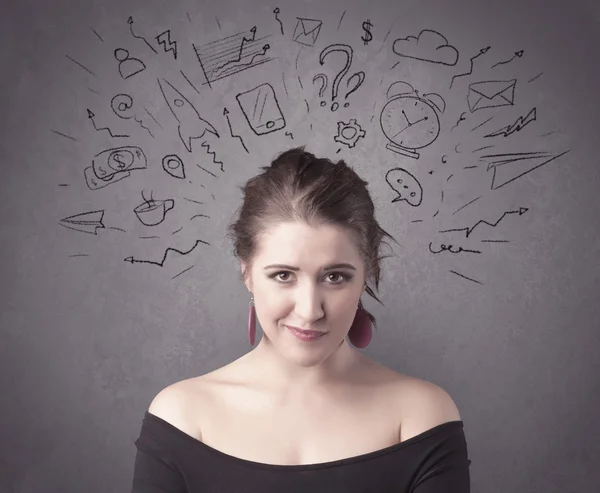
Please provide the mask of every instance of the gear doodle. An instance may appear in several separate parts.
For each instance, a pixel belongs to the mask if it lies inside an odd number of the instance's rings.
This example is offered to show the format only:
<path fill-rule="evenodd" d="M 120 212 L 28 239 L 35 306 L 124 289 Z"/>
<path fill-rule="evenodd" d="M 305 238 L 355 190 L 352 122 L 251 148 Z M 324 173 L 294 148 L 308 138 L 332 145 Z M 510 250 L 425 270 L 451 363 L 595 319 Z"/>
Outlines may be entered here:
<path fill-rule="evenodd" d="M 360 126 L 355 119 L 350 119 L 349 123 L 338 122 L 338 134 L 334 138 L 335 141 L 341 144 L 343 144 L 351 148 L 355 146 L 357 142 L 361 137 L 365 137 L 366 133 Z"/>

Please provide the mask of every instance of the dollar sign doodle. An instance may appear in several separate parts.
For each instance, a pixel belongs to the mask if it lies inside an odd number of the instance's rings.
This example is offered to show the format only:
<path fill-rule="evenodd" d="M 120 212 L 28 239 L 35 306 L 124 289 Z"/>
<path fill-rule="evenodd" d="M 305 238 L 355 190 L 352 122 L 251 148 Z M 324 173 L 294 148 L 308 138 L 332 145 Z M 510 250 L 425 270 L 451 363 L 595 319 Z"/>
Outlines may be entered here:
<path fill-rule="evenodd" d="M 365 35 L 361 36 L 361 38 L 364 42 L 365 47 L 373 38 L 370 29 L 373 25 L 368 18 L 366 21 L 362 23 L 362 27 L 365 31 Z"/>

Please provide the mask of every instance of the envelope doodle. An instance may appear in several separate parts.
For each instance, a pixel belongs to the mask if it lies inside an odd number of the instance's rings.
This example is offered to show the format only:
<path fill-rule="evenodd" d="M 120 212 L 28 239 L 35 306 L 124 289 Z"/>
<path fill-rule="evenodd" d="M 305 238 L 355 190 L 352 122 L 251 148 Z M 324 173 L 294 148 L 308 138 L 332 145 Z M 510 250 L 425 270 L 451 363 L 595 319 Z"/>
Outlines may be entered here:
<path fill-rule="evenodd" d="M 292 38 L 295 41 L 301 44 L 313 47 L 319 35 L 322 25 L 322 21 L 313 19 L 301 18 L 297 18 L 297 23 Z"/>
<path fill-rule="evenodd" d="M 514 103 L 514 95 L 516 79 L 506 81 L 485 81 L 470 84 L 467 99 L 470 111 L 473 112 L 481 109 L 506 106 L 512 106 Z"/>

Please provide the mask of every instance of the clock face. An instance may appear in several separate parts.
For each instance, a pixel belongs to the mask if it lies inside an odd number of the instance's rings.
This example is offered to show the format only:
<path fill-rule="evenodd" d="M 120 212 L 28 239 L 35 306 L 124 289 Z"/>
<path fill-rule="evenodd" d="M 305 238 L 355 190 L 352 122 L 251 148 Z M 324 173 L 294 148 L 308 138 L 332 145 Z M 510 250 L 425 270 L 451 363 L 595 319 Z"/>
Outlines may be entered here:
<path fill-rule="evenodd" d="M 400 96 L 389 101 L 382 110 L 380 121 L 383 132 L 392 143 L 408 149 L 418 149 L 428 146 L 438 137 L 440 130 L 440 123 L 436 112 L 430 104 L 415 96 Z"/>

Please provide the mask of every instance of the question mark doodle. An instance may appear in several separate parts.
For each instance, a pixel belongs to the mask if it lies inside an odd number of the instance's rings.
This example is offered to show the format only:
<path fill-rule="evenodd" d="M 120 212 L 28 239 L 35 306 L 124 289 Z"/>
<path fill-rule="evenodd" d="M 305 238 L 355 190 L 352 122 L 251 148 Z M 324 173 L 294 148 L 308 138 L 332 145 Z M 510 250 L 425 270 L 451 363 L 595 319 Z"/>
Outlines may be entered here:
<path fill-rule="evenodd" d="M 346 61 L 345 65 L 335 78 L 332 85 L 332 102 L 331 111 L 336 111 L 339 107 L 339 103 L 336 101 L 338 94 L 339 85 L 342 79 L 348 72 L 352 63 L 353 55 L 353 49 L 349 45 L 339 44 L 334 44 L 324 48 L 320 54 L 319 61 L 322 66 L 324 65 L 324 61 L 327 56 L 333 52 L 343 52 L 346 56 Z M 361 85 L 364 80 L 365 75 L 364 72 L 358 72 L 348 79 L 350 80 L 356 76 L 359 78 L 358 84 L 350 91 L 346 94 L 345 99 Z M 343 106 L 347 107 L 350 103 L 347 103 Z M 349 81 L 347 83 L 348 86 Z"/>
<path fill-rule="evenodd" d="M 364 82 L 365 76 L 365 72 L 361 71 L 354 74 L 348 79 L 347 78 L 346 86 L 348 87 L 350 83 L 350 82 L 354 77 L 358 76 L 358 83 L 345 95 L 344 99 L 347 99 L 349 95 L 356 91 L 362 84 Z M 350 103 L 346 102 L 343 107 L 348 107 Z"/>
<path fill-rule="evenodd" d="M 323 83 L 319 91 L 319 97 L 323 97 L 323 95 L 328 84 L 328 80 L 326 75 L 324 74 L 317 74 L 313 79 L 313 85 L 317 79 L 319 79 L 323 81 Z M 320 106 L 325 106 L 326 102 L 325 101 L 321 101 Z"/>

